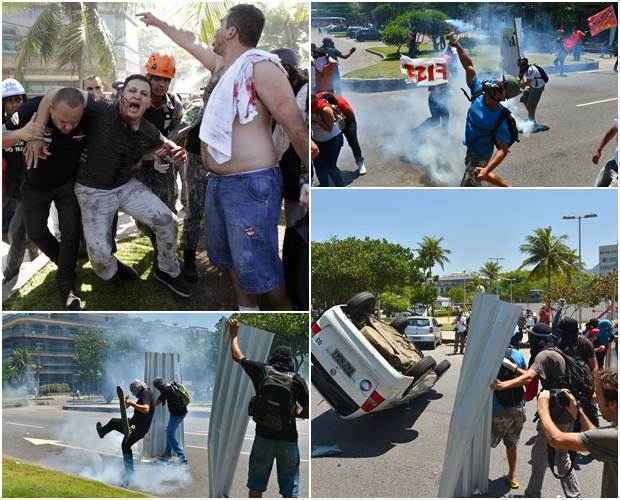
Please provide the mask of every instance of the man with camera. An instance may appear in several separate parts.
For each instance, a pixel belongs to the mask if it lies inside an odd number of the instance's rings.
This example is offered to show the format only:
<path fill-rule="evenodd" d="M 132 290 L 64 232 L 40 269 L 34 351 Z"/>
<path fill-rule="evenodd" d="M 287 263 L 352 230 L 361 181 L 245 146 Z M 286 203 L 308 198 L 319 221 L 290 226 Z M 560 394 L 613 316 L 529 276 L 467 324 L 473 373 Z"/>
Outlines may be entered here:
<path fill-rule="evenodd" d="M 618 397 L 617 372 L 598 370 L 595 376 L 595 383 L 597 398 L 602 415 L 611 425 L 607 427 L 597 428 L 592 424 L 576 399 L 569 391 L 565 390 L 561 392 L 563 396 L 558 399 L 558 394 L 546 390 L 541 392 L 538 399 L 538 413 L 543 431 L 548 445 L 557 450 L 567 450 L 575 452 L 589 452 L 594 459 L 604 462 L 602 481 L 601 498 L 618 498 L 618 431 L 617 427 L 618 415 L 617 395 Z M 567 432 L 558 427 L 553 417 L 554 407 L 559 404 L 563 407 L 564 413 L 569 414 L 572 419 L 579 422 L 581 426 L 581 432 Z"/>

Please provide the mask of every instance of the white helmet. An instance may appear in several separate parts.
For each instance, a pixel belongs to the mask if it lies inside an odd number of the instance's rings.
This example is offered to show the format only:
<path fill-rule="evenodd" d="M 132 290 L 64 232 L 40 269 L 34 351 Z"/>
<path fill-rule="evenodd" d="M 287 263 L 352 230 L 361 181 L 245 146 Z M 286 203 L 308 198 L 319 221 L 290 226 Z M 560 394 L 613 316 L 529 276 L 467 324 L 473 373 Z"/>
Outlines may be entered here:
<path fill-rule="evenodd" d="M 25 95 L 26 91 L 20 82 L 15 79 L 9 78 L 2 81 L 2 98 L 5 98 L 20 95 Z"/>

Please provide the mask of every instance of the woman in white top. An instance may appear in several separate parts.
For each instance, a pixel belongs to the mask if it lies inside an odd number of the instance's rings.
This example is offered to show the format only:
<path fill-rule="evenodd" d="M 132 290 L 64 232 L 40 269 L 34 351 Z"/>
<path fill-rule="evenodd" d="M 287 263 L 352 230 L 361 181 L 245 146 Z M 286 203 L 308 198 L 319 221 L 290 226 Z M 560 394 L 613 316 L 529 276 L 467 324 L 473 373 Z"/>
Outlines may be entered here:
<path fill-rule="evenodd" d="M 314 159 L 313 164 L 321 187 L 328 187 L 331 185 L 338 187 L 342 187 L 345 185 L 342 174 L 337 165 L 338 159 L 343 143 L 343 134 L 334 110 L 331 105 L 325 101 L 317 98 L 313 95 L 312 110 L 312 138 L 319 149 L 319 155 Z"/>

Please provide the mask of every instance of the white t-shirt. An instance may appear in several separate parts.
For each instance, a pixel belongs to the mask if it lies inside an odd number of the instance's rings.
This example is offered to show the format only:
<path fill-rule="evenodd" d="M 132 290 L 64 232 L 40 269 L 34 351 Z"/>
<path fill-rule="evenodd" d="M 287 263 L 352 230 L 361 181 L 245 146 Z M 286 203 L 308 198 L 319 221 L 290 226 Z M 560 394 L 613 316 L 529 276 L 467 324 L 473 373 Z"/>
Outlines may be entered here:
<path fill-rule="evenodd" d="M 531 88 L 540 88 L 545 86 L 545 83 L 543 79 L 539 70 L 534 65 L 530 65 L 525 75 L 527 80 L 531 82 Z"/>
<path fill-rule="evenodd" d="M 463 316 L 461 316 L 456 322 L 456 328 L 457 332 L 461 333 L 465 331 L 466 331 L 466 318 Z"/>
<path fill-rule="evenodd" d="M 311 128 L 312 130 L 312 137 L 315 142 L 326 142 L 332 139 L 337 136 L 342 132 L 336 120 L 334 122 L 331 130 L 327 131 L 323 128 L 313 119 Z"/>

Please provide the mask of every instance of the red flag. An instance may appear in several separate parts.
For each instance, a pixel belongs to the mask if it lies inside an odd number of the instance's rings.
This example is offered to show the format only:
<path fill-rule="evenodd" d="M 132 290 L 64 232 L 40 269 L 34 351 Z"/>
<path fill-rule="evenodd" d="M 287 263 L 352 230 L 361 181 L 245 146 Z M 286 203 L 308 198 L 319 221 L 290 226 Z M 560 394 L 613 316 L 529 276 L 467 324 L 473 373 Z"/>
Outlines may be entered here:
<path fill-rule="evenodd" d="M 612 5 L 588 18 L 587 21 L 592 38 L 593 37 L 605 30 L 618 26 L 617 19 Z"/>

